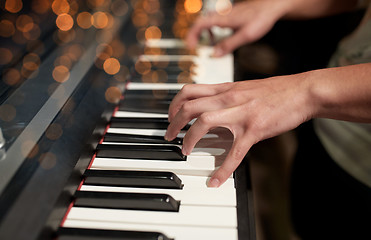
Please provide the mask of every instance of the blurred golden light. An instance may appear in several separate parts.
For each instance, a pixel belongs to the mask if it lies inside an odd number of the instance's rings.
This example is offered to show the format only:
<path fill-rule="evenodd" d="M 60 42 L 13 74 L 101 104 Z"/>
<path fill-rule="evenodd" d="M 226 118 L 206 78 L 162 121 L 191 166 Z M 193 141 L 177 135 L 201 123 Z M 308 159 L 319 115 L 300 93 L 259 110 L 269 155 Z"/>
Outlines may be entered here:
<path fill-rule="evenodd" d="M 30 70 L 25 67 L 25 65 L 22 66 L 21 71 L 21 76 L 26 79 L 30 79 L 36 77 L 38 74 L 38 70 L 37 66 L 32 63 L 28 63 L 30 64 L 27 64 L 29 68 L 37 68 L 34 70 Z"/>
<path fill-rule="evenodd" d="M 101 7 L 105 2 L 105 1 L 109 2 L 106 0 L 88 0 L 87 2 L 90 7 L 93 8 Z"/>
<path fill-rule="evenodd" d="M 156 70 L 154 73 L 157 75 L 158 81 L 158 82 L 162 83 L 166 83 L 168 81 L 168 77 L 167 72 L 161 69 L 160 70 Z"/>
<path fill-rule="evenodd" d="M 119 72 L 120 68 L 120 64 L 118 60 L 114 58 L 109 58 L 105 60 L 103 66 L 104 71 L 108 74 L 113 75 Z"/>
<path fill-rule="evenodd" d="M 183 71 L 185 72 L 181 72 L 178 76 L 177 79 L 178 83 L 192 83 L 192 81 L 191 74 L 189 72 Z"/>
<path fill-rule="evenodd" d="M 15 117 L 16 115 L 16 111 L 15 107 L 9 104 L 4 104 L 0 106 L 0 119 L 4 121 L 8 122 L 12 121 Z"/>
<path fill-rule="evenodd" d="M 69 70 L 72 66 L 72 62 L 70 58 L 66 55 L 63 55 L 59 57 L 54 61 L 54 66 L 62 65 L 68 68 Z"/>
<path fill-rule="evenodd" d="M 75 39 L 76 35 L 74 29 L 72 29 L 68 31 L 57 30 L 56 35 L 57 39 L 55 41 L 59 44 L 64 44 L 70 42 Z"/>
<path fill-rule="evenodd" d="M 121 97 L 121 90 L 117 87 L 110 87 L 106 90 L 105 94 L 105 98 L 107 102 L 112 103 L 118 103 L 120 101 Z"/>
<path fill-rule="evenodd" d="M 231 4 L 230 0 L 218 0 L 216 3 L 215 8 L 216 12 L 221 15 L 227 15 L 232 9 L 232 2 Z"/>
<path fill-rule="evenodd" d="M 111 5 L 111 10 L 114 15 L 119 16 L 123 16 L 128 13 L 128 8 L 129 8 L 127 3 L 126 2 L 126 1 L 119 0 L 115 0 Z"/>
<path fill-rule="evenodd" d="M 57 15 L 65 14 L 69 13 L 70 9 L 70 5 L 67 0 L 54 0 L 52 4 L 52 8 L 53 12 Z"/>
<path fill-rule="evenodd" d="M 63 31 L 67 31 L 71 29 L 73 27 L 74 21 L 71 15 L 63 13 L 58 16 L 56 20 L 56 24 L 59 29 Z"/>
<path fill-rule="evenodd" d="M 78 10 L 79 6 L 77 1 L 74 1 L 70 2 L 70 9 L 68 13 L 72 16 L 73 16 L 78 13 Z"/>
<path fill-rule="evenodd" d="M 187 13 L 196 13 L 200 11 L 202 7 L 202 0 L 185 0 L 184 3 L 184 8 Z"/>
<path fill-rule="evenodd" d="M 145 47 L 144 50 L 144 54 L 147 55 L 164 55 L 164 51 L 160 48 L 150 47 Z"/>
<path fill-rule="evenodd" d="M 148 25 L 149 20 L 148 16 L 144 11 L 140 10 L 135 10 L 133 14 L 132 15 L 132 21 L 134 25 L 134 26 L 138 27 L 142 27 Z"/>
<path fill-rule="evenodd" d="M 3 76 L 3 82 L 11 86 L 17 84 L 21 79 L 21 75 L 19 71 L 20 70 L 14 69 L 16 68 L 11 68 L 6 71 Z"/>
<path fill-rule="evenodd" d="M 61 125 L 56 123 L 50 124 L 46 131 L 45 134 L 46 137 L 51 140 L 55 140 L 59 139 L 62 135 L 63 134 L 63 130 Z"/>
<path fill-rule="evenodd" d="M 11 59 L 12 61 L 13 56 L 12 52 L 8 49 L 4 48 L 0 48 L 0 65 L 4 65 L 10 63 Z"/>
<path fill-rule="evenodd" d="M 152 14 L 157 13 L 160 8 L 160 4 L 158 0 L 144 0 L 143 3 L 143 8 L 147 13 Z"/>
<path fill-rule="evenodd" d="M 46 153 L 41 154 L 38 160 L 40 165 L 42 168 L 47 170 L 51 169 L 56 166 L 57 159 L 56 155 L 50 152 L 46 152 Z"/>
<path fill-rule="evenodd" d="M 37 143 L 35 141 L 31 140 L 27 140 L 23 142 L 21 146 L 21 151 L 23 156 L 28 158 L 32 158 L 36 156 L 37 155 L 39 151 L 39 147 Z M 29 149 L 32 148 L 32 149 L 30 152 Z"/>
<path fill-rule="evenodd" d="M 51 5 L 51 2 L 48 0 L 33 0 L 32 3 L 31 7 L 33 11 L 39 14 L 43 14 L 47 12 L 49 9 Z"/>
<path fill-rule="evenodd" d="M 143 75 L 149 73 L 151 69 L 151 62 L 147 61 L 140 60 L 136 62 L 135 67 L 135 68 L 138 73 Z"/>
<path fill-rule="evenodd" d="M 16 13 L 20 11 L 22 9 L 23 5 L 22 0 L 6 0 L 5 3 L 5 9 L 10 12 L 12 13 Z"/>
<path fill-rule="evenodd" d="M 0 21 L 0 36 L 3 37 L 11 37 L 15 32 L 15 28 L 12 22 L 8 20 L 5 19 Z"/>
<path fill-rule="evenodd" d="M 154 72 L 150 71 L 142 75 L 142 82 L 145 83 L 157 83 L 158 81 L 158 75 Z"/>
<path fill-rule="evenodd" d="M 34 53 L 28 53 L 23 59 L 23 66 L 28 70 L 32 71 L 36 70 L 39 66 L 41 61 L 38 55 Z"/>
<path fill-rule="evenodd" d="M 26 32 L 23 33 L 24 37 L 28 40 L 36 40 L 40 37 L 41 33 L 41 31 L 38 25 L 34 24 L 32 29 L 30 31 Z"/>
<path fill-rule="evenodd" d="M 61 65 L 55 67 L 52 73 L 54 80 L 61 83 L 67 81 L 69 79 L 70 75 L 69 69 L 65 66 Z"/>
<path fill-rule="evenodd" d="M 108 18 L 105 12 L 104 12 L 98 11 L 100 12 L 95 12 L 93 15 L 93 23 L 94 27 L 98 28 L 99 29 L 105 28 L 108 24 Z"/>
<path fill-rule="evenodd" d="M 148 27 L 145 32 L 145 37 L 147 40 L 152 39 L 160 39 L 162 35 L 162 33 L 160 29 L 156 26 L 150 26 L 152 27 Z"/>
<path fill-rule="evenodd" d="M 90 28 L 92 25 L 92 15 L 88 12 L 82 12 L 78 14 L 77 19 L 76 18 L 77 23 L 81 28 L 86 29 Z"/>
<path fill-rule="evenodd" d="M 168 90 L 152 90 L 152 92 L 153 96 L 157 99 L 163 99 L 168 96 L 169 92 L 168 94 Z"/>
<path fill-rule="evenodd" d="M 106 14 L 108 20 L 108 24 L 107 22 L 106 28 L 112 28 L 114 26 L 115 20 L 113 16 L 111 14 L 107 13 Z"/>
<path fill-rule="evenodd" d="M 17 18 L 16 23 L 16 27 L 19 31 L 24 32 L 28 32 L 34 27 L 34 23 L 32 18 L 30 16 L 26 15 L 21 15 Z"/>
<path fill-rule="evenodd" d="M 13 36 L 12 35 L 12 40 L 16 43 L 22 45 L 22 44 L 26 44 L 27 43 L 27 39 L 24 36 L 22 32 L 18 31 L 17 30 Z"/>

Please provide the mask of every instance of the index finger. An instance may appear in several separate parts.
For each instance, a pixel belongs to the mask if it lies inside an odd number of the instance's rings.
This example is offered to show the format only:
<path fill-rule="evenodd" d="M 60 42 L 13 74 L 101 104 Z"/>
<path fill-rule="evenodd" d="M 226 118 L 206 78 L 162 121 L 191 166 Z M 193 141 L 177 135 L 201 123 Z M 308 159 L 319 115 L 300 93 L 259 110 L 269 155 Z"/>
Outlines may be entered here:
<path fill-rule="evenodd" d="M 194 49 L 197 45 L 198 44 L 201 33 L 204 29 L 209 29 L 214 26 L 222 26 L 226 25 L 225 17 L 220 15 L 215 12 L 211 13 L 210 13 L 206 16 L 201 16 L 197 19 L 188 32 L 186 39 L 186 43 L 189 48 Z"/>
<path fill-rule="evenodd" d="M 185 103 L 190 100 L 196 99 L 198 98 L 211 96 L 225 91 L 231 88 L 233 84 L 234 83 L 223 83 L 221 84 L 190 84 L 183 86 L 183 87 L 179 93 L 174 97 L 169 107 L 168 115 L 168 119 L 170 123 L 171 122 L 184 104 Z"/>

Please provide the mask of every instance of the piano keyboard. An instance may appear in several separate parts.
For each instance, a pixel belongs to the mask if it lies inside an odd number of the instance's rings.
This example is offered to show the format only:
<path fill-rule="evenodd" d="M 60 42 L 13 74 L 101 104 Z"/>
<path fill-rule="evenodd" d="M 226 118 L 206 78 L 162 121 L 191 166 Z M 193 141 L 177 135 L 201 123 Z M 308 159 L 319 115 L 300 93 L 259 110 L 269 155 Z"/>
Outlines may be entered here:
<path fill-rule="evenodd" d="M 167 109 L 172 97 L 185 83 L 175 82 L 169 78 L 167 82 L 151 83 L 136 81 L 128 83 L 123 96 L 99 145 L 89 167 L 85 172 L 83 181 L 75 194 L 75 198 L 60 227 L 58 239 L 88 239 L 93 236 L 99 239 L 232 239 L 238 239 L 237 225 L 236 192 L 233 176 L 219 188 L 208 188 L 206 184 L 211 174 L 222 162 L 231 143 L 228 133 L 220 129 L 216 129 L 204 136 L 189 156 L 182 156 L 181 145 L 185 130 L 181 132 L 174 141 L 168 142 L 163 139 L 167 125 Z M 169 65 L 175 66 L 185 60 L 192 62 L 192 83 L 217 83 L 233 81 L 233 60 L 231 55 L 218 59 L 210 58 L 212 48 L 202 47 L 196 51 L 196 55 L 184 55 L 185 49 L 181 41 L 173 39 L 163 39 L 146 42 L 146 47 L 169 49 L 176 54 L 166 55 L 141 55 L 137 61 L 147 61 L 151 63 L 162 61 L 167 61 Z M 156 93 L 164 93 L 160 99 Z M 137 72 L 133 78 L 140 79 Z M 183 55 L 175 55 L 181 51 Z M 215 69 L 224 69 L 216 72 Z"/>

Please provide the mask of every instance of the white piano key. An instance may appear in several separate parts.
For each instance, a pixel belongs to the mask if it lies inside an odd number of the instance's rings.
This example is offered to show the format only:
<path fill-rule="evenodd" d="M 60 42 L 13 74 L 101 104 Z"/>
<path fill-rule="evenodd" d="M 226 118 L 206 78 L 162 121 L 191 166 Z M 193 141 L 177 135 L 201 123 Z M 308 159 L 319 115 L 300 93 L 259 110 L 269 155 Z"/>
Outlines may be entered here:
<path fill-rule="evenodd" d="M 139 112 L 125 111 L 116 111 L 114 114 L 115 117 L 129 117 L 146 118 L 168 118 L 168 114 L 156 113 Z"/>
<path fill-rule="evenodd" d="M 173 197 L 175 200 L 180 201 L 182 205 L 195 205 L 199 206 L 203 205 L 210 206 L 223 206 L 236 207 L 236 197 L 235 189 L 233 188 L 220 190 L 219 188 L 206 188 L 208 187 L 192 189 L 185 187 L 182 189 L 167 189 L 145 188 L 118 187 L 107 186 L 82 185 L 80 191 L 90 191 L 113 192 L 140 193 L 152 193 L 167 194 Z"/>
<path fill-rule="evenodd" d="M 129 82 L 127 85 L 126 89 L 129 90 L 179 90 L 186 84 L 176 83 L 145 83 L 133 82 Z"/>
<path fill-rule="evenodd" d="M 109 133 L 113 133 L 130 134 L 140 135 L 155 136 L 165 136 L 166 130 L 162 129 L 142 129 L 122 128 L 110 128 L 106 131 Z M 203 139 L 217 139 L 219 136 L 217 134 L 213 134 L 209 133 L 203 136 Z M 182 138 L 185 136 L 185 132 L 183 131 L 181 131 L 178 135 L 177 137 Z"/>
<path fill-rule="evenodd" d="M 231 53 L 219 58 L 210 57 L 213 53 L 213 48 L 209 46 L 203 46 L 198 49 L 198 57 L 194 59 L 195 64 L 196 64 L 200 67 L 195 70 L 195 75 L 193 79 L 196 83 L 203 84 L 214 84 L 226 82 L 233 82 L 233 72 L 234 74 L 233 65 L 233 56 Z"/>
<path fill-rule="evenodd" d="M 218 156 L 222 155 L 226 150 L 225 149 L 217 148 L 194 148 L 190 154 L 190 156 Z M 105 141 L 101 143 L 103 144 L 120 145 L 134 145 L 161 146 L 176 146 L 180 148 L 181 150 L 182 146 L 181 145 L 169 144 L 171 143 L 160 144 L 140 143 L 130 143 L 110 142 L 105 142 Z"/>
<path fill-rule="evenodd" d="M 190 226 L 173 226 L 169 225 L 147 224 L 123 223 L 111 222 L 87 221 L 68 219 L 64 223 L 63 227 L 84 228 L 115 230 L 140 231 L 159 232 L 164 234 L 168 237 L 178 240 L 203 239 L 222 240 L 231 240 L 238 239 L 238 233 L 237 228 L 206 227 Z"/>
<path fill-rule="evenodd" d="M 194 62 L 197 58 L 196 56 L 192 55 L 140 55 L 138 59 L 140 60 L 138 61 L 157 62 L 178 62 L 187 61 Z"/>
<path fill-rule="evenodd" d="M 221 166 L 223 159 L 217 159 L 212 156 L 189 156 L 186 161 L 168 161 L 154 160 L 128 159 L 108 158 L 104 158 L 96 157 L 93 162 L 91 169 L 114 170 L 135 170 L 158 171 L 169 171 L 173 172 L 178 175 L 210 176 L 217 169 Z"/>
<path fill-rule="evenodd" d="M 161 39 L 149 39 L 145 42 L 145 46 L 149 47 L 158 48 L 184 48 L 186 47 L 184 41 L 180 39 L 172 38 L 163 38 Z"/>
<path fill-rule="evenodd" d="M 80 207 L 72 207 L 66 219 L 77 220 L 97 221 L 104 222 L 132 223 L 141 224 L 161 224 L 177 226 L 181 225 L 192 226 L 218 227 L 235 228 L 237 227 L 237 213 L 235 207 L 207 206 L 186 206 L 180 205 L 178 212 L 154 211 L 133 210 L 117 209 L 90 208 Z"/>

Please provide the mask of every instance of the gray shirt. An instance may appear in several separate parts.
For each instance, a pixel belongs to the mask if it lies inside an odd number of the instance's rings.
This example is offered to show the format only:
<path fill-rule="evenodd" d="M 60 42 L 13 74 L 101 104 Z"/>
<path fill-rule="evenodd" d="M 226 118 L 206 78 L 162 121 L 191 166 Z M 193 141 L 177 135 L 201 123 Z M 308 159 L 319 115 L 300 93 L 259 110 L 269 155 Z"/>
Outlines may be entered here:
<path fill-rule="evenodd" d="M 314 124 L 315 130 L 324 147 L 337 164 L 343 168 L 347 172 L 355 178 L 369 187 L 371 187 L 371 124 L 366 124 L 349 122 L 330 119 L 315 119 Z M 359 27 L 355 31 L 340 42 L 337 50 L 329 63 L 329 67 L 343 66 L 371 62 L 371 3 Z M 369 81 L 371 85 L 371 75 Z"/>

